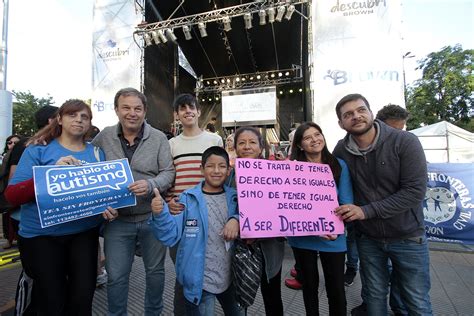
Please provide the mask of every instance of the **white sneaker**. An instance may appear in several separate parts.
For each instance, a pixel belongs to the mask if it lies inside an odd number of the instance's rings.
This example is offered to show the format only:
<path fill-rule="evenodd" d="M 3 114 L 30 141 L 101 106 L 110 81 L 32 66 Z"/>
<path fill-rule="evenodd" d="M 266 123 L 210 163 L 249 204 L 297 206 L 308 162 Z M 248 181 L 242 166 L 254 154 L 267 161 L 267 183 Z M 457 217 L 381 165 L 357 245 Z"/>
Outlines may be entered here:
<path fill-rule="evenodd" d="M 101 287 L 105 284 L 107 283 L 108 276 L 106 271 L 105 268 L 101 274 L 97 276 L 96 283 L 96 287 Z"/>

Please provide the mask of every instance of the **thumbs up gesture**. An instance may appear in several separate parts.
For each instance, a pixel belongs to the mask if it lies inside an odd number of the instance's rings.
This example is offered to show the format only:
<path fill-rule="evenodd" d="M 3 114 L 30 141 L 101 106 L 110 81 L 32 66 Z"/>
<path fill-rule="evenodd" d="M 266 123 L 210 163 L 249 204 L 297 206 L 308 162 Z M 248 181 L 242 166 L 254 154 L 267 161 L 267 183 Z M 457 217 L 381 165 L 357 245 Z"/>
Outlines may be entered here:
<path fill-rule="evenodd" d="M 155 188 L 153 189 L 155 196 L 152 200 L 151 205 L 151 206 L 153 213 L 158 215 L 159 214 L 162 212 L 164 203 L 159 191 L 157 188 Z"/>

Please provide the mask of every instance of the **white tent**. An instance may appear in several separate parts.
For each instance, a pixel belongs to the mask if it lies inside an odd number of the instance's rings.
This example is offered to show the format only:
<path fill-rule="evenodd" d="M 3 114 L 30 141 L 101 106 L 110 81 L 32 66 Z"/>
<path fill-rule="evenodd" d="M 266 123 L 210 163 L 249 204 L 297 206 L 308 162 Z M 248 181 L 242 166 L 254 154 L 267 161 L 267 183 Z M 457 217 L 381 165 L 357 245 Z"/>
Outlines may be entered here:
<path fill-rule="evenodd" d="M 431 163 L 443 163 L 447 162 L 456 163 L 470 163 L 474 162 L 474 134 L 445 121 L 437 123 L 409 131 L 418 137 L 424 149 L 427 161 Z"/>

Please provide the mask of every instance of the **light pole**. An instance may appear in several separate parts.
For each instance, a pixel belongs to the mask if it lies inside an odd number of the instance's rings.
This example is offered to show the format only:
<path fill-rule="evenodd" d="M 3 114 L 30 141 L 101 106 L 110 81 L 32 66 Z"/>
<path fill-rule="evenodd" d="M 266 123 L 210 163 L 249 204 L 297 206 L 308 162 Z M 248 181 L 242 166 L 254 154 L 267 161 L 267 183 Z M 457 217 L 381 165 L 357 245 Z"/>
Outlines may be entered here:
<path fill-rule="evenodd" d="M 414 55 L 413 55 L 411 51 L 407 51 L 402 57 L 402 62 L 403 80 L 404 94 L 405 108 L 406 106 L 407 101 L 406 84 L 405 65 L 405 59 L 408 58 L 412 58 L 416 56 Z"/>

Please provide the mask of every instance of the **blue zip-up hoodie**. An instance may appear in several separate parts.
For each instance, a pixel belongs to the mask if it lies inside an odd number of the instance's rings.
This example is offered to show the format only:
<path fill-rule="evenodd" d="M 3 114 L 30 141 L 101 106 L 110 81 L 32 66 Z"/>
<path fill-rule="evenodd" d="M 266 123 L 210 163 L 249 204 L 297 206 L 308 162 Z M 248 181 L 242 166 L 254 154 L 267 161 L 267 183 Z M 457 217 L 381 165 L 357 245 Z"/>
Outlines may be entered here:
<path fill-rule="evenodd" d="M 208 215 L 207 204 L 202 191 L 203 181 L 199 184 L 183 192 L 180 196 L 179 202 L 185 205 L 184 211 L 177 215 L 171 215 L 165 202 L 163 211 L 158 215 L 152 214 L 148 222 L 152 229 L 155 238 L 161 241 L 167 246 L 173 246 L 179 242 L 175 266 L 177 279 L 183 287 L 184 296 L 189 301 L 197 305 L 201 302 L 205 262 L 205 258 L 208 230 Z M 236 190 L 224 185 L 224 190 L 226 195 L 228 211 L 228 219 L 234 218 L 238 220 L 237 205 L 237 195 Z"/>

